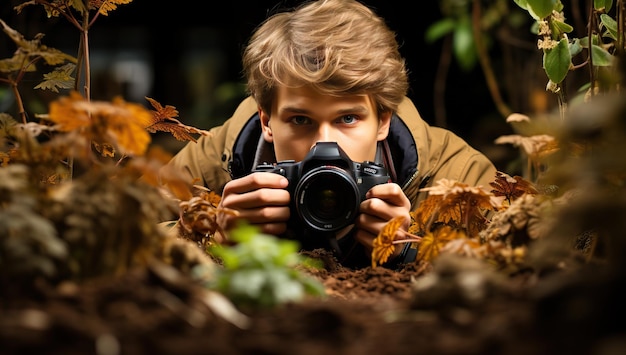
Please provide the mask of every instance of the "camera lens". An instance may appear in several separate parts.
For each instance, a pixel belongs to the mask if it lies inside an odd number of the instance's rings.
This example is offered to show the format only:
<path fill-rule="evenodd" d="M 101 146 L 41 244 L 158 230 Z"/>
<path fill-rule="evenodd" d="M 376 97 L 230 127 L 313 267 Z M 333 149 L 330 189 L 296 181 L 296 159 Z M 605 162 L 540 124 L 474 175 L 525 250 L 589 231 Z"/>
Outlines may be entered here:
<path fill-rule="evenodd" d="M 316 230 L 325 231 L 336 231 L 352 223 L 358 211 L 360 201 L 358 188 L 353 178 L 346 171 L 334 166 L 323 166 L 310 171 L 302 177 L 295 190 L 295 200 L 298 213 L 303 221 Z"/>

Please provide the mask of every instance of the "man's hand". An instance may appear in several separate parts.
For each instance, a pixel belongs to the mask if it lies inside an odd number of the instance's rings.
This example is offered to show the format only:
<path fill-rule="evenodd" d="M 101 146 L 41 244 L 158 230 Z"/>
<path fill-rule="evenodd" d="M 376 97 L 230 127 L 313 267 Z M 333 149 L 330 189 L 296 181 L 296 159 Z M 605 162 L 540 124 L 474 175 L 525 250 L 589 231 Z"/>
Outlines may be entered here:
<path fill-rule="evenodd" d="M 224 231 L 235 227 L 238 220 L 245 220 L 254 225 L 258 225 L 263 233 L 274 235 L 279 235 L 286 231 L 286 222 L 289 218 L 290 214 L 289 206 L 290 198 L 289 192 L 285 189 L 288 184 L 287 178 L 278 174 L 267 172 L 255 172 L 244 177 L 230 181 L 225 185 L 219 207 L 234 210 L 238 212 L 237 216 L 225 213 L 218 214 L 217 223 Z"/>
<path fill-rule="evenodd" d="M 365 246 L 370 253 L 373 248 L 373 240 L 388 221 L 398 216 L 405 216 L 405 222 L 402 227 L 405 231 L 408 229 L 410 221 L 410 202 L 403 192 L 399 185 L 394 183 L 388 183 L 375 186 L 370 189 L 366 195 L 366 200 L 360 204 L 360 214 L 356 223 L 357 230 L 355 234 L 356 240 Z M 398 255 L 402 249 L 402 245 L 398 244 L 392 257 Z"/>

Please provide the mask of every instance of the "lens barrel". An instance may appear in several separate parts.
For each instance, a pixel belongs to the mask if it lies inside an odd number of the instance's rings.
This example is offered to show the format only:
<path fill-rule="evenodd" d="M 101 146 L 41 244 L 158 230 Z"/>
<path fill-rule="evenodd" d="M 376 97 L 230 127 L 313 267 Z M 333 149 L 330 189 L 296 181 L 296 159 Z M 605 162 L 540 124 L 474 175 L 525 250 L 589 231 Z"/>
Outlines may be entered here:
<path fill-rule="evenodd" d="M 329 232 L 338 230 L 352 223 L 358 212 L 360 201 L 359 190 L 354 178 L 346 170 L 333 166 L 320 166 L 309 171 L 302 176 L 295 190 L 295 205 L 300 218 L 310 227 L 316 230 Z"/>

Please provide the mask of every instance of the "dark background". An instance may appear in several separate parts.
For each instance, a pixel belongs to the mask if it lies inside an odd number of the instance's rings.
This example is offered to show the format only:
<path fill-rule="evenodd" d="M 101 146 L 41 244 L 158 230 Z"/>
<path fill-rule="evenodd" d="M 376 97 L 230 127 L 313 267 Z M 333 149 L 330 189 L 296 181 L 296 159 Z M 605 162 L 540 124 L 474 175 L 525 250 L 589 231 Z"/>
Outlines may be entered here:
<path fill-rule="evenodd" d="M 119 94 L 129 101 L 148 104 L 143 97 L 148 96 L 164 104 L 175 106 L 180 112 L 180 119 L 183 123 L 204 129 L 217 125 L 227 118 L 241 98 L 242 86 L 240 55 L 252 31 L 270 14 L 280 9 L 296 5 L 300 1 L 276 0 L 250 1 L 226 1 L 219 4 L 185 0 L 164 3 L 145 0 L 136 0 L 129 4 L 121 5 L 107 16 L 100 16 L 89 32 L 92 75 L 92 99 L 108 100 Z M 455 63 L 451 64 L 446 87 L 446 121 L 435 123 L 433 89 L 441 48 L 441 41 L 431 44 L 425 43 L 424 36 L 427 27 L 442 17 L 437 0 L 420 2 L 409 9 L 406 2 L 367 0 L 362 1 L 382 16 L 397 34 L 401 52 L 407 61 L 411 86 L 409 95 L 427 122 L 447 127 L 487 154 L 499 165 L 503 157 L 502 149 L 493 145 L 493 140 L 508 130 L 508 126 L 495 109 L 479 67 L 469 72 L 461 71 Z M 77 54 L 79 34 L 64 18 L 47 18 L 41 6 L 28 6 L 19 16 L 12 8 L 18 1 L 4 1 L 0 7 L 0 18 L 31 40 L 36 33 L 44 33 L 43 43 L 73 55 Z M 39 104 L 52 94 L 39 92 L 25 97 L 29 110 L 46 112 L 46 106 Z M 0 59 L 10 57 L 16 46 L 4 34 L 0 39 Z M 0 111 L 11 111 L 11 100 L 6 91 L 0 91 Z M 26 92 L 40 81 L 40 77 L 26 78 L 22 86 Z M 174 151 L 180 147 L 179 141 L 164 142 Z"/>

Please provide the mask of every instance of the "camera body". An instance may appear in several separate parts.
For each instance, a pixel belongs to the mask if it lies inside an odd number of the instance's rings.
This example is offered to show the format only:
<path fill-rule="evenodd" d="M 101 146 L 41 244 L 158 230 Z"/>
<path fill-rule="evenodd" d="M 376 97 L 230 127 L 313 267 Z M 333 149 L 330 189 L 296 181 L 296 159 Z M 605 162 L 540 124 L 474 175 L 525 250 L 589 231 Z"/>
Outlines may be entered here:
<path fill-rule="evenodd" d="M 295 162 L 291 160 L 281 161 L 275 164 L 259 164 L 254 171 L 263 171 L 275 173 L 285 176 L 289 182 L 288 188 L 291 198 L 291 225 L 298 220 L 304 222 L 305 227 L 315 231 L 330 232 L 339 230 L 353 223 L 358 213 L 360 203 L 364 200 L 368 190 L 376 185 L 389 182 L 390 178 L 385 167 L 381 164 L 367 161 L 362 163 L 352 161 L 336 142 L 318 142 L 301 162 Z"/>

